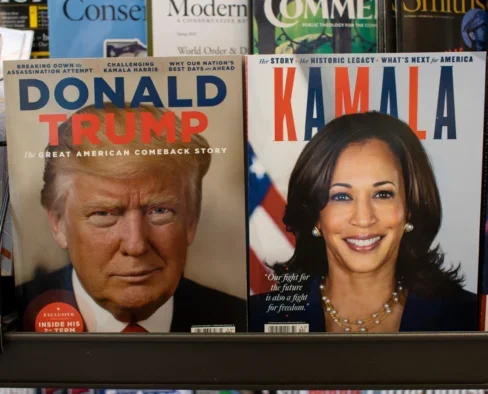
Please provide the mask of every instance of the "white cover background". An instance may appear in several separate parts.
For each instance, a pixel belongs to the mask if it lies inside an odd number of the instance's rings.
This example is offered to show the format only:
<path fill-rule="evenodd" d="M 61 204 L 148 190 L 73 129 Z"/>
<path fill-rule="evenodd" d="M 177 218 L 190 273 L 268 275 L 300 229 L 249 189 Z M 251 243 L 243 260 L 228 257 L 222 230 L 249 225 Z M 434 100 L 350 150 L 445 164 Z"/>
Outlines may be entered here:
<path fill-rule="evenodd" d="M 203 52 L 199 55 L 215 55 L 211 53 L 204 53 L 203 48 L 208 47 L 215 48 L 219 47 L 228 51 L 221 55 L 246 55 L 249 51 L 249 21 L 250 14 L 249 0 L 215 0 L 215 7 L 221 4 L 246 5 L 248 13 L 247 17 L 208 17 L 203 14 L 199 16 L 190 16 L 185 17 L 181 16 L 169 16 L 170 0 L 152 0 L 152 22 L 153 56 L 184 56 L 185 54 L 179 52 L 178 47 L 189 47 L 187 48 L 201 47 Z M 211 4 L 211 0 L 187 0 L 189 10 L 192 5 L 199 5 L 203 6 Z M 184 0 L 174 0 L 174 4 L 180 9 Z M 230 48 L 237 48 L 236 53 L 229 53 Z M 205 22 L 196 22 L 204 18 Z M 225 18 L 229 21 L 222 22 Z"/>
<path fill-rule="evenodd" d="M 485 70 L 485 53 L 473 53 L 474 63 L 404 64 L 383 64 L 377 60 L 386 55 L 373 55 L 376 61 L 370 68 L 370 110 L 379 110 L 384 66 L 395 66 L 399 117 L 408 123 L 409 66 L 419 66 L 418 129 L 426 130 L 427 136 L 422 142 L 431 159 L 440 192 L 443 212 L 441 228 L 433 245 L 440 243 L 442 250 L 446 253 L 445 264 L 461 265 L 461 270 L 466 279 L 466 289 L 476 294 L 478 273 L 483 134 Z M 285 200 L 289 178 L 296 161 L 306 142 L 303 143 L 309 66 L 322 67 L 322 77 L 326 123 L 335 117 L 335 97 L 334 64 L 299 64 L 299 58 L 324 57 L 320 55 L 285 56 L 296 60 L 294 65 L 283 65 L 259 64 L 260 59 L 269 59 L 274 56 L 247 56 L 248 70 L 248 137 L 258 159 Z M 298 142 L 287 142 L 285 125 L 285 142 L 274 142 L 274 67 L 297 67 L 292 102 Z M 447 131 L 444 127 L 442 140 L 433 140 L 441 65 L 453 65 L 457 140 L 447 140 Z M 259 244 L 257 254 L 268 262 L 279 261 L 291 257 L 292 249 L 284 250 L 267 238 L 270 231 L 261 231 L 258 225 L 251 220 L 250 227 L 251 245 Z M 349 72 L 351 91 L 355 89 L 357 65 L 349 63 Z M 423 53 L 414 56 L 429 56 L 434 59 L 454 53 L 436 54 Z M 329 57 L 346 58 L 346 66 L 348 58 L 357 58 L 357 55 L 324 55 Z M 388 55 L 397 58 L 414 57 L 410 54 Z"/>

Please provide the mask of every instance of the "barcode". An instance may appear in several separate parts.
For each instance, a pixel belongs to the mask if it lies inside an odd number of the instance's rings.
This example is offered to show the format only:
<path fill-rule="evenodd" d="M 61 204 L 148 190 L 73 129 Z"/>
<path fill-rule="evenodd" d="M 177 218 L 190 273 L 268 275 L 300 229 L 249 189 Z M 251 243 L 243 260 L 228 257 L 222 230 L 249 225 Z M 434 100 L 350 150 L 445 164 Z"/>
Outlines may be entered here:
<path fill-rule="evenodd" d="M 265 324 L 264 328 L 264 332 L 267 333 L 308 333 L 309 331 L 309 324 Z"/>
<path fill-rule="evenodd" d="M 233 326 L 195 326 L 191 327 L 191 333 L 235 333 L 235 327 Z"/>

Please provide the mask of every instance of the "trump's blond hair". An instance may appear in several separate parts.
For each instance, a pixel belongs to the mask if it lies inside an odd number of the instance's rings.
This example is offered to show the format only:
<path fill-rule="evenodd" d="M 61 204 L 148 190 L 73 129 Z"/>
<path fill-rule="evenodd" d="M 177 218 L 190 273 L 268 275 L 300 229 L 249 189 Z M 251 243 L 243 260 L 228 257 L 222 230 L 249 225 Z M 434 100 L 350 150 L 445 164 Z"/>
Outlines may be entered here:
<path fill-rule="evenodd" d="M 142 130 L 141 113 L 146 112 L 151 114 L 157 122 L 170 110 L 143 105 L 132 109 L 127 103 L 124 108 L 118 108 L 107 102 L 102 108 L 96 108 L 92 105 L 82 108 L 73 114 L 86 114 L 95 115 L 101 123 L 97 137 L 101 144 L 95 145 L 86 138 L 82 139 L 80 144 L 73 144 L 73 115 L 58 127 L 58 145 L 48 145 L 45 150 L 44 184 L 41 193 L 41 203 L 48 210 L 63 214 L 68 191 L 71 185 L 71 173 L 80 172 L 102 177 L 124 180 L 130 180 L 147 174 L 178 175 L 186 178 L 188 197 L 190 201 L 190 212 L 194 218 L 199 219 L 202 195 L 202 180 L 209 168 L 212 156 L 206 153 L 190 154 L 135 155 L 136 151 L 155 149 L 167 150 L 174 149 L 189 149 L 191 153 L 195 149 L 210 148 L 207 140 L 199 134 L 192 134 L 190 142 L 182 142 L 182 129 L 181 120 L 175 115 L 175 142 L 169 142 L 166 133 L 152 133 L 150 143 L 142 143 Z M 107 126 L 105 116 L 109 113 L 113 114 L 116 134 L 120 136 L 126 134 L 127 114 L 135 114 L 135 132 L 132 141 L 122 145 L 112 142 L 107 135 Z M 86 155 L 85 152 L 98 151 L 118 151 L 129 150 L 131 154 L 124 156 Z M 82 123 L 81 127 L 89 127 L 89 122 Z"/>

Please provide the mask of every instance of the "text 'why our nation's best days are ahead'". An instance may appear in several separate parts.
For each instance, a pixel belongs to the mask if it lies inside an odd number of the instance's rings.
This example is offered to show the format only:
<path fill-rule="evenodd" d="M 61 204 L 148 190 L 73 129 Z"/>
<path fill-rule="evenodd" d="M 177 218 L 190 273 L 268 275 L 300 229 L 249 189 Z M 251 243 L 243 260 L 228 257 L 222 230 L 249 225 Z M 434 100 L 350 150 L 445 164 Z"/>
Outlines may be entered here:
<path fill-rule="evenodd" d="M 202 60 L 204 61 L 196 60 L 186 60 L 184 61 L 169 61 L 169 66 L 167 71 L 171 72 L 172 71 L 180 72 L 181 71 L 195 71 L 199 72 L 210 71 L 231 71 L 235 69 L 234 60 Z"/>

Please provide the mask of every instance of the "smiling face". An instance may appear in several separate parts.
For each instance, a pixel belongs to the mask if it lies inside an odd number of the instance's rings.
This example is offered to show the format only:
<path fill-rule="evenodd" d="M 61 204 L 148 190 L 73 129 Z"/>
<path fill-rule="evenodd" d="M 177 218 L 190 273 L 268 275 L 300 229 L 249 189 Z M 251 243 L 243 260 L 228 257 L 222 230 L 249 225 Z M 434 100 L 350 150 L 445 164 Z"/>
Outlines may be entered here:
<path fill-rule="evenodd" d="M 195 234 L 196 220 L 192 220 L 185 186 L 181 177 L 175 174 L 165 176 L 149 174 L 143 175 L 134 180 L 115 180 L 77 172 L 71 175 L 71 185 L 67 197 L 64 212 L 60 215 L 52 211 L 48 212 L 55 239 L 61 247 L 68 249 L 71 261 L 84 288 L 97 303 L 109 311 L 120 320 L 135 319 L 140 320 L 148 317 L 174 294 L 184 269 L 188 247 L 191 243 Z"/>
<path fill-rule="evenodd" d="M 406 203 L 404 182 L 400 163 L 386 143 L 378 140 L 371 140 L 364 143 L 349 145 L 338 158 L 332 178 L 327 205 L 320 213 L 317 226 L 321 231 L 326 244 L 328 261 L 330 269 L 336 268 L 352 273 L 367 273 L 385 269 L 392 269 L 395 265 L 406 222 Z"/>

